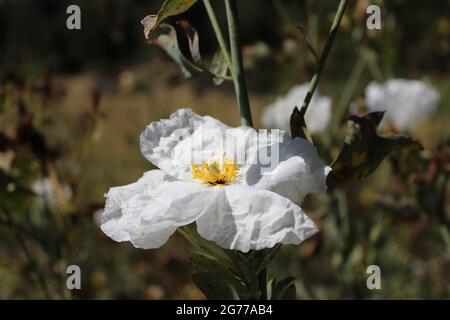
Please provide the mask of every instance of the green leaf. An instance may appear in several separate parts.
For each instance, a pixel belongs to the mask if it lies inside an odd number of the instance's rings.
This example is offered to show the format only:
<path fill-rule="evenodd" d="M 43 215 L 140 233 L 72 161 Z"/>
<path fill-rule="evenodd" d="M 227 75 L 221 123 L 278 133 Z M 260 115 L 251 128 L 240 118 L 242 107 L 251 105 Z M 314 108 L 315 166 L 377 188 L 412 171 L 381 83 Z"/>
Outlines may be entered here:
<path fill-rule="evenodd" d="M 188 39 L 189 47 L 190 52 L 194 62 L 204 70 L 212 79 L 215 85 L 219 85 L 223 83 L 227 76 L 228 70 L 228 64 L 220 49 L 217 50 L 212 60 L 209 68 L 206 67 L 201 56 L 200 52 L 199 41 L 199 37 L 196 29 L 192 27 L 188 21 L 184 20 L 178 22 L 185 32 Z"/>
<path fill-rule="evenodd" d="M 206 297 L 207 299 L 218 300 L 236 300 L 237 298 L 232 289 L 227 284 L 223 279 L 218 278 L 216 274 L 202 272 L 204 273 L 194 272 L 192 276 L 194 282 Z"/>
<path fill-rule="evenodd" d="M 231 250 L 227 250 L 220 247 L 214 243 L 203 238 L 193 229 L 188 226 L 178 228 L 178 232 L 190 242 L 194 248 L 190 255 L 195 275 L 194 280 L 198 286 L 207 297 L 216 299 L 226 297 L 230 298 L 230 293 L 234 299 L 259 299 L 261 296 L 261 287 L 259 289 L 258 276 L 271 260 L 282 245 L 278 245 L 270 249 L 256 251 L 252 250 L 247 253 Z M 218 281 L 216 287 L 214 287 L 215 281 Z"/>
<path fill-rule="evenodd" d="M 377 168 L 384 158 L 390 154 L 394 149 L 409 148 L 421 148 L 421 145 L 410 137 L 402 134 L 383 135 L 378 135 L 377 128 L 383 117 L 384 112 L 374 112 L 361 117 L 355 115 L 350 117 L 347 123 L 347 132 L 344 145 L 341 150 L 338 156 L 331 166 L 333 170 L 328 176 L 327 183 L 330 186 L 353 179 L 361 179 L 369 175 Z"/>
<path fill-rule="evenodd" d="M 176 31 L 174 27 L 168 24 L 161 24 L 159 30 L 160 31 L 159 35 L 154 38 L 150 40 L 150 43 L 160 46 L 178 65 L 180 67 L 183 74 L 186 78 L 190 78 L 195 75 L 203 73 L 202 67 L 195 64 L 185 57 L 181 51 L 178 42 Z"/>
<path fill-rule="evenodd" d="M 272 280 L 271 291 L 271 299 L 274 300 L 295 300 L 296 298 L 296 293 L 295 278 L 291 277 L 289 277 L 280 281 Z"/>
<path fill-rule="evenodd" d="M 208 274 L 215 275 L 215 277 L 222 280 L 230 287 L 241 296 L 245 295 L 246 290 L 244 285 L 242 279 L 224 264 L 221 261 L 206 253 L 202 252 L 193 251 L 191 254 L 191 259 L 194 269 L 197 274 Z"/>
<path fill-rule="evenodd" d="M 188 78 L 202 74 L 206 75 L 213 80 L 216 85 L 221 84 L 224 80 L 228 80 L 227 76 L 228 68 L 225 60 L 220 51 L 215 55 L 209 69 L 204 64 L 200 54 L 199 45 L 199 38 L 196 30 L 186 21 L 181 21 L 179 24 L 186 33 L 188 39 L 190 52 L 192 57 L 192 60 L 186 57 L 182 52 L 179 45 L 177 33 L 174 27 L 168 24 L 161 24 L 158 30 L 158 34 L 148 41 L 150 42 L 148 43 L 160 46 L 175 62 L 180 68 L 184 76 Z"/>
<path fill-rule="evenodd" d="M 267 298 L 268 300 L 272 300 L 274 290 L 274 286 L 276 282 L 274 278 L 271 278 L 267 283 L 267 289 L 266 287 L 267 294 Z"/>
<path fill-rule="evenodd" d="M 162 21 L 171 16 L 177 15 L 186 11 L 194 4 L 195 4 L 197 0 L 166 0 L 163 5 L 159 11 L 156 15 L 149 15 L 144 18 L 141 22 L 144 27 L 144 33 L 146 38 L 149 39 L 152 34 L 162 22 Z"/>
<path fill-rule="evenodd" d="M 261 272 L 262 270 L 268 266 L 268 265 L 279 251 L 281 248 L 281 244 L 278 244 L 273 247 L 268 249 L 256 251 L 259 256 L 259 259 L 255 259 L 257 263 L 257 273 Z"/>
<path fill-rule="evenodd" d="M 220 247 L 213 242 L 207 240 L 201 237 L 198 233 L 188 226 L 184 227 L 180 227 L 178 230 L 189 242 L 197 251 L 206 253 L 212 256 L 223 264 L 228 268 L 234 272 L 238 272 L 239 267 L 239 263 L 234 252 L 231 250 L 226 250 Z"/>

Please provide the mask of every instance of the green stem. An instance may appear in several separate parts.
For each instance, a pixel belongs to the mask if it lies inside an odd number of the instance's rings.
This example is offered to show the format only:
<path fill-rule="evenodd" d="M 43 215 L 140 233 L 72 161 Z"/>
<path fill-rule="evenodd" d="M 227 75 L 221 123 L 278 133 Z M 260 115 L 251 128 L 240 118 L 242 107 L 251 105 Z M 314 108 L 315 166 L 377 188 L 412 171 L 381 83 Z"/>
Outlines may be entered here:
<path fill-rule="evenodd" d="M 338 129 L 345 116 L 347 112 L 348 107 L 352 99 L 356 88 L 360 82 L 362 75 L 367 63 L 366 55 L 364 51 L 360 49 L 357 60 L 352 71 L 348 80 L 343 90 L 339 101 L 337 105 L 336 110 L 335 120 L 333 124 L 333 131 Z"/>
<path fill-rule="evenodd" d="M 353 69 L 347 82 L 344 88 L 339 101 L 336 108 L 336 113 L 335 120 L 333 124 L 332 131 L 334 131 L 338 129 L 340 125 L 344 120 L 348 107 L 353 99 L 354 93 L 359 84 L 364 71 L 364 70 L 368 69 L 374 79 L 379 82 L 383 82 L 383 77 L 381 71 L 378 66 L 376 62 L 376 58 L 374 53 L 365 46 L 361 44 L 359 44 L 360 47 L 358 57 Z"/>
<path fill-rule="evenodd" d="M 232 65 L 232 73 L 236 96 L 242 125 L 253 126 L 247 89 L 241 51 L 241 46 L 239 36 L 239 24 L 236 0 L 225 0 L 230 42 Z"/>
<path fill-rule="evenodd" d="M 261 293 L 260 299 L 258 300 L 266 300 L 268 299 L 267 292 L 267 288 L 268 276 L 267 267 L 266 267 L 262 269 L 258 275 L 258 286 Z"/>
<path fill-rule="evenodd" d="M 303 117 L 306 113 L 307 109 L 315 91 L 322 72 L 324 66 L 328 56 L 331 49 L 336 35 L 343 15 L 347 4 L 347 0 L 341 0 L 338 8 L 331 28 L 329 34 L 327 41 L 319 59 L 317 69 L 311 81 L 309 89 L 302 106 L 300 112 Z"/>
<path fill-rule="evenodd" d="M 365 48 L 366 53 L 367 57 L 367 65 L 368 69 L 371 74 L 372 78 L 378 82 L 383 82 L 383 74 L 378 64 L 376 56 L 374 52 L 369 50 L 370 49 Z"/>
<path fill-rule="evenodd" d="M 225 59 L 228 65 L 231 72 L 232 72 L 232 63 L 230 55 L 225 41 L 218 22 L 216 16 L 209 0 L 203 0 L 204 5 L 208 15 L 215 34 L 220 48 Z"/>

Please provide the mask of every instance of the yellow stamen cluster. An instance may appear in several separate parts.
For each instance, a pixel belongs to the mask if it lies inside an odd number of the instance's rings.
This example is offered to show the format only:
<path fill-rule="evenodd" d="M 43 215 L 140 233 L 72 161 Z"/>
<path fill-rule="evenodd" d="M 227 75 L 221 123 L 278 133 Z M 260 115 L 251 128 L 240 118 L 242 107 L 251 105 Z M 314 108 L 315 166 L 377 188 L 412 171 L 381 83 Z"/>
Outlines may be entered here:
<path fill-rule="evenodd" d="M 239 173 L 239 169 L 233 159 L 223 159 L 219 161 L 203 162 L 200 166 L 196 164 L 191 165 L 193 178 L 209 184 L 216 185 L 221 185 L 226 184 L 234 180 L 238 173 Z"/>

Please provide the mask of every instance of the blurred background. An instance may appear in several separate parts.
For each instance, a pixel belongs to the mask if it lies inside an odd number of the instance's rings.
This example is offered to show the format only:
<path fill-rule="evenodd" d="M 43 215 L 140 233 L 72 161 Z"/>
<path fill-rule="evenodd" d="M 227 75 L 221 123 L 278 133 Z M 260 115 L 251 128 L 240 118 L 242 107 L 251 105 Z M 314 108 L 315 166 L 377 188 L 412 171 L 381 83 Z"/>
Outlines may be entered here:
<path fill-rule="evenodd" d="M 191 281 L 188 243 L 177 234 L 161 249 L 144 251 L 126 243 L 116 243 L 105 236 L 98 227 L 105 194 L 110 187 L 132 183 L 153 166 L 139 152 L 139 133 L 152 121 L 167 117 L 178 108 L 189 107 L 199 114 L 208 114 L 234 126 L 239 124 L 232 83 L 215 86 L 205 77 L 185 80 L 179 69 L 158 46 L 146 44 L 140 20 L 149 13 L 156 13 L 162 4 L 161 0 L 0 0 L 0 299 L 53 299 L 160 299 L 169 298 L 202 299 L 203 295 Z M 321 94 L 332 98 L 333 117 L 328 130 L 313 137 L 322 157 L 330 164 L 344 142 L 346 117 L 352 106 L 363 104 L 364 90 L 369 82 L 398 78 L 420 79 L 432 85 L 441 95 L 439 107 L 432 117 L 408 133 L 423 144 L 424 151 L 409 150 L 393 153 L 368 179 L 349 183 L 322 196 L 309 196 L 304 209 L 319 225 L 321 232 L 300 246 L 285 246 L 268 271 L 273 275 L 297 277 L 298 299 L 419 298 L 450 298 L 450 244 L 449 227 L 450 191 L 448 187 L 450 148 L 450 85 L 449 70 L 450 30 L 450 1 L 391 0 L 375 1 L 356 0 L 350 2 L 319 85 Z M 308 81 L 314 71 L 314 57 L 309 54 L 297 25 L 303 27 L 318 52 L 323 47 L 337 7 L 337 1 L 277 0 L 239 0 L 244 60 L 254 121 L 259 128 L 262 109 L 295 85 Z M 187 13 L 167 20 L 172 24 L 181 19 L 187 20 L 199 31 L 202 56 L 211 57 L 217 46 L 211 26 L 200 0 Z M 369 31 L 366 27 L 366 6 L 377 3 L 382 9 L 382 29 Z M 74 264 L 80 266 L 82 273 L 82 290 L 66 290 L 66 267 Z M 381 266 L 382 290 L 368 290 L 366 269 L 371 263 Z M 66 9 L 71 3 L 81 7 L 81 30 L 68 30 Z M 225 33 L 225 13 L 222 1 L 212 1 Z M 355 64 L 363 53 L 368 59 L 365 68 L 355 76 Z"/>

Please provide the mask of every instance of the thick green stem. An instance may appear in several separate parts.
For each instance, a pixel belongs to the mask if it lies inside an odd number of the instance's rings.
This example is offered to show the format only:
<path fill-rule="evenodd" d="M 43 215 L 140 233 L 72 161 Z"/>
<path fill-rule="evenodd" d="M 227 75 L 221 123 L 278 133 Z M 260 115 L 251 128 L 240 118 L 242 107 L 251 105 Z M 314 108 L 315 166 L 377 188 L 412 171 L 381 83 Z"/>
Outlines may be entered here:
<path fill-rule="evenodd" d="M 209 0 L 203 0 L 204 5 L 208 15 L 215 34 L 220 48 L 223 55 L 228 65 L 231 72 L 232 72 L 232 63 L 230 55 L 225 41 L 218 22 L 216 16 Z"/>
<path fill-rule="evenodd" d="M 319 59 L 317 69 L 311 81 L 309 89 L 302 106 L 300 111 L 303 116 L 306 114 L 307 109 L 315 91 L 322 72 L 324 66 L 328 56 L 331 49 L 336 35 L 343 15 L 347 4 L 347 0 L 341 0 L 334 19 L 327 41 Z"/>
<path fill-rule="evenodd" d="M 236 96 L 242 125 L 253 126 L 249 101 L 242 58 L 241 51 L 241 46 L 239 36 L 239 24 L 236 0 L 225 0 L 230 42 L 232 65 L 232 73 Z"/>

